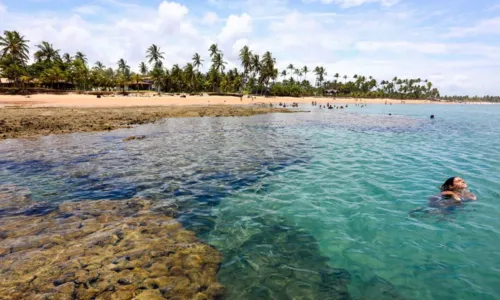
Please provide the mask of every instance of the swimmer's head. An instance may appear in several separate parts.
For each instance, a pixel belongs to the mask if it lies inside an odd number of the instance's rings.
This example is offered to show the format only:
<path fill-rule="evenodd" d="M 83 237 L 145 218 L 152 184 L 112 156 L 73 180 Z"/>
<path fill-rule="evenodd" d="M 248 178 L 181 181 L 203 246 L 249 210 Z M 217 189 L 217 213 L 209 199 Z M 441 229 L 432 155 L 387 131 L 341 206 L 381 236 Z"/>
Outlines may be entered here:
<path fill-rule="evenodd" d="M 448 179 L 447 179 L 443 185 L 441 187 L 441 191 L 461 191 L 466 190 L 468 186 L 467 185 L 463 178 L 457 177 L 452 177 Z"/>

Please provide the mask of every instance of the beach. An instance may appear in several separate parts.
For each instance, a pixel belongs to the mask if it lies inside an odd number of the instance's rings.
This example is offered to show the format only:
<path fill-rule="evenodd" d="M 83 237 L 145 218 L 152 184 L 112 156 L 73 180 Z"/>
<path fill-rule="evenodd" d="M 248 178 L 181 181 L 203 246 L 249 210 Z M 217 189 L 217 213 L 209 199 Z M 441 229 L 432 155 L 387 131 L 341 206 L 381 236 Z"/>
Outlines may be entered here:
<path fill-rule="evenodd" d="M 139 106 L 162 106 L 209 105 L 240 105 L 267 104 L 271 103 L 275 104 L 284 103 L 290 104 L 294 103 L 303 104 L 311 104 L 314 100 L 319 104 L 324 104 L 329 103 L 335 105 L 355 104 L 359 103 L 374 104 L 385 104 L 383 103 L 401 104 L 403 100 L 405 104 L 452 104 L 448 102 L 439 102 L 427 100 L 406 100 L 375 98 L 371 99 L 363 98 L 338 98 L 316 97 L 264 97 L 260 96 L 254 97 L 243 96 L 243 98 L 231 96 L 191 96 L 187 95 L 184 99 L 180 95 L 172 96 L 168 95 L 156 96 L 152 93 L 148 96 L 134 96 L 133 93 L 129 96 L 119 96 L 98 98 L 94 95 L 82 95 L 76 94 L 60 95 L 40 94 L 32 95 L 28 97 L 22 96 L 0 95 L 0 107 L 18 106 L 27 107 L 116 107 Z"/>

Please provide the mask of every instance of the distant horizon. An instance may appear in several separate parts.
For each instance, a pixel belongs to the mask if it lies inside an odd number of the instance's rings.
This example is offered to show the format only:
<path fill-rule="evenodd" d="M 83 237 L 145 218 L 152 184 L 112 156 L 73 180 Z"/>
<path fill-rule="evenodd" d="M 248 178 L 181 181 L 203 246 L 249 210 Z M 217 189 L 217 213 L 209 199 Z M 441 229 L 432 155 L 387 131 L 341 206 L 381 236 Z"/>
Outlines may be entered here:
<path fill-rule="evenodd" d="M 309 67 L 324 66 L 327 73 L 326 80 L 332 80 L 335 72 L 352 77 L 357 74 L 386 80 L 395 77 L 429 79 L 442 95 L 500 96 L 500 78 L 496 75 L 500 67 L 500 0 L 482 0 L 472 3 L 458 3 L 448 0 L 438 2 L 407 0 L 260 0 L 154 1 L 123 0 L 67 1 L 60 3 L 36 0 L 22 1 L 0 0 L 0 31 L 15 30 L 25 35 L 31 49 L 30 60 L 37 44 L 47 41 L 62 52 L 74 53 L 80 51 L 86 54 L 90 65 L 97 61 L 114 68 L 118 59 L 125 58 L 134 71 L 143 60 L 148 46 L 156 43 L 165 53 L 164 65 L 186 64 L 194 53 L 199 53 L 207 62 L 209 46 L 216 42 L 224 53 L 228 69 L 236 67 L 241 70 L 238 52 L 246 44 L 256 53 L 262 55 L 269 50 L 277 60 L 277 68 L 284 69 L 290 64 Z M 199 70 L 207 71 L 208 63 Z"/>

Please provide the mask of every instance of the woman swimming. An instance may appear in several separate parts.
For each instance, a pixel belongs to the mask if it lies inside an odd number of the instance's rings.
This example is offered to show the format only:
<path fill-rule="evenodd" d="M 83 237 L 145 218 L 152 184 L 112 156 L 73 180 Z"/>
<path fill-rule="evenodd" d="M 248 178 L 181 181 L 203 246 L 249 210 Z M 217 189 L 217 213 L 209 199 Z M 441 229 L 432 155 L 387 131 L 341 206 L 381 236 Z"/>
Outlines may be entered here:
<path fill-rule="evenodd" d="M 462 178 L 458 177 L 451 177 L 445 181 L 445 182 L 441 187 L 441 191 L 439 195 L 433 196 L 429 198 L 429 206 L 434 207 L 448 207 L 453 206 L 460 205 L 464 202 L 469 201 L 474 201 L 477 199 L 475 195 L 468 190 L 468 186 L 466 182 Z"/>
<path fill-rule="evenodd" d="M 451 177 L 445 181 L 445 182 L 441 187 L 441 192 L 438 194 L 430 197 L 428 203 L 429 208 L 423 207 L 419 207 L 409 212 L 409 215 L 412 216 L 417 213 L 436 214 L 447 214 L 454 210 L 458 206 L 463 205 L 463 202 L 472 201 L 476 201 L 476 196 L 468 190 L 468 187 L 465 181 L 459 177 Z"/>

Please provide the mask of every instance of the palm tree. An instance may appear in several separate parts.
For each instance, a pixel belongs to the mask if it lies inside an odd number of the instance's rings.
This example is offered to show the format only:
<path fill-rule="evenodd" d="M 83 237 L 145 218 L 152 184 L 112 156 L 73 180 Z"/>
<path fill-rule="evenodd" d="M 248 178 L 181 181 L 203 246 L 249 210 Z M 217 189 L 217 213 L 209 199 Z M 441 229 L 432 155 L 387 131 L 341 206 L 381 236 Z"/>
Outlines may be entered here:
<path fill-rule="evenodd" d="M 319 87 L 321 87 L 321 85 L 324 80 L 324 78 L 327 74 L 325 68 L 321 66 L 317 66 L 314 70 L 315 75 L 316 73 L 317 78 L 317 82 Z"/>
<path fill-rule="evenodd" d="M 216 44 L 212 44 L 209 49 L 211 59 L 212 57 L 212 60 L 215 56 L 220 50 L 218 49 L 218 45 Z"/>
<path fill-rule="evenodd" d="M 185 66 L 184 71 L 184 78 L 189 84 L 189 88 L 190 92 L 194 90 L 195 89 L 194 84 L 195 86 L 196 74 L 194 71 L 194 65 L 191 63 L 189 63 Z"/>
<path fill-rule="evenodd" d="M 240 50 L 239 57 L 241 61 L 241 64 L 244 69 L 244 74 L 247 75 L 250 71 L 252 67 L 252 53 L 249 48 L 248 46 L 245 46 Z"/>
<path fill-rule="evenodd" d="M 271 52 L 267 51 L 264 55 L 261 62 L 261 76 L 260 81 L 261 83 L 265 83 L 266 87 L 268 87 L 269 81 L 271 79 L 273 79 L 275 70 L 274 64 L 275 66 L 275 60 L 272 56 Z"/>
<path fill-rule="evenodd" d="M 45 41 L 42 41 L 42 43 L 35 46 L 39 49 L 38 51 L 34 53 L 35 60 L 38 62 L 45 62 L 52 63 L 58 60 L 60 60 L 59 49 L 55 50 L 52 44 L 49 43 Z"/>
<path fill-rule="evenodd" d="M 251 59 L 251 64 L 252 64 L 251 68 L 254 74 L 252 75 L 255 77 L 257 77 L 257 74 L 260 74 L 261 70 L 261 66 L 260 57 L 258 54 L 254 54 Z"/>
<path fill-rule="evenodd" d="M 100 70 L 98 71 L 103 71 L 105 68 L 104 64 L 102 62 L 98 61 L 95 64 L 95 69 Z"/>
<path fill-rule="evenodd" d="M 154 44 L 153 44 L 147 49 L 147 53 L 146 58 L 150 59 L 148 61 L 150 64 L 154 62 L 154 65 L 157 67 L 161 67 L 160 63 L 164 58 L 164 54 L 158 46 Z"/>
<path fill-rule="evenodd" d="M 76 52 L 75 56 L 75 60 L 79 60 L 85 64 L 87 63 L 87 59 L 86 55 L 79 51 L 77 52 Z"/>
<path fill-rule="evenodd" d="M 199 67 L 202 66 L 203 66 L 203 61 L 204 61 L 198 53 L 195 53 L 192 58 L 193 65 L 197 70 L 198 73 L 199 71 Z"/>
<path fill-rule="evenodd" d="M 294 68 L 293 64 L 289 64 L 287 68 L 287 69 L 291 71 L 289 73 L 291 77 L 289 78 L 292 78 L 292 76 L 294 73 L 295 68 Z"/>
<path fill-rule="evenodd" d="M 225 63 L 226 64 L 228 63 L 223 60 L 223 55 L 221 52 L 217 52 L 214 57 L 213 60 L 214 66 L 218 73 L 220 71 L 224 71 L 225 67 Z"/>
<path fill-rule="evenodd" d="M 62 57 L 63 62 L 67 64 L 70 64 L 72 62 L 72 58 L 70 54 L 68 53 L 64 53 Z"/>
<path fill-rule="evenodd" d="M 118 70 L 124 72 L 129 68 L 126 61 L 123 58 L 121 59 L 117 62 L 118 66 Z"/>
<path fill-rule="evenodd" d="M 286 70 L 284 70 L 281 72 L 281 76 L 283 77 L 283 80 L 286 78 L 287 74 Z"/>
<path fill-rule="evenodd" d="M 162 68 L 159 68 L 157 67 L 153 69 L 150 74 L 152 79 L 153 79 L 153 82 L 157 89 L 157 92 L 160 93 L 163 80 L 165 74 Z"/>
<path fill-rule="evenodd" d="M 29 52 L 28 41 L 16 31 L 4 31 L 4 36 L 0 36 L 0 44 L 1 54 L 0 58 L 8 61 L 9 79 L 13 79 L 17 87 L 19 81 L 19 77 L 23 71 L 25 71 L 27 61 L 29 60 Z"/>
<path fill-rule="evenodd" d="M 16 31 L 4 31 L 4 36 L 0 36 L 0 45 L 2 53 L 2 58 L 9 54 L 12 55 L 13 59 L 24 64 L 29 60 L 29 52 L 28 41 Z"/>
<path fill-rule="evenodd" d="M 140 74 L 134 73 L 132 76 L 132 81 L 136 83 L 137 92 L 139 92 L 139 83 L 141 83 L 141 90 L 142 88 L 142 78 Z"/>
<path fill-rule="evenodd" d="M 309 71 L 307 66 L 304 66 L 301 71 L 304 75 L 305 76 L 305 80 L 307 80 L 307 74 Z"/>
<path fill-rule="evenodd" d="M 347 80 L 348 76 L 346 75 L 343 76 L 343 77 L 345 81 L 346 84 Z"/>
<path fill-rule="evenodd" d="M 148 72 L 148 68 L 146 64 L 143 62 L 141 62 L 139 66 L 139 71 L 141 74 L 141 75 L 145 76 Z"/>
<path fill-rule="evenodd" d="M 295 80 L 299 81 L 299 76 L 301 76 L 301 74 L 300 69 L 296 69 L 295 68 L 294 73 L 297 77 L 297 79 Z"/>
<path fill-rule="evenodd" d="M 26 83 L 29 83 L 31 80 L 30 76 L 24 75 L 22 76 L 20 76 L 20 80 L 22 85 L 22 88 L 25 92 L 26 88 Z"/>

